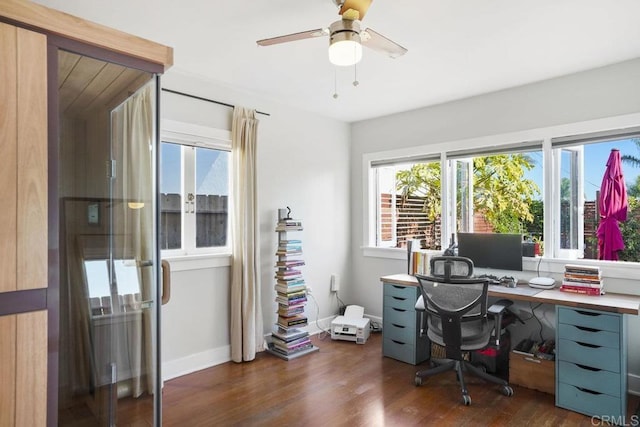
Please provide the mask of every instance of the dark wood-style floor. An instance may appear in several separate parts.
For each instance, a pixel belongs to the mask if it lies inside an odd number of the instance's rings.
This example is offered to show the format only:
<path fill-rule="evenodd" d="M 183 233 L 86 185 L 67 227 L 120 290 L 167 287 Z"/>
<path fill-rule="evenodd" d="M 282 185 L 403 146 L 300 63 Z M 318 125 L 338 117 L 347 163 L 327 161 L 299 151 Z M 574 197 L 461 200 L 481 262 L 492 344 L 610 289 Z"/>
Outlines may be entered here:
<path fill-rule="evenodd" d="M 452 371 L 429 379 L 419 388 L 413 382 L 415 371 L 427 367 L 428 363 L 417 367 L 381 356 L 381 334 L 373 334 L 364 345 L 314 336 L 313 341 L 321 350 L 288 362 L 265 353 L 259 354 L 254 361 L 240 364 L 230 362 L 165 382 L 163 396 L 163 426 L 418 426 L 430 425 L 447 426 L 584 426 L 603 425 L 592 421 L 590 417 L 555 407 L 554 396 L 514 385 L 514 396 L 508 397 L 501 394 L 498 386 L 488 384 L 471 376 L 466 377 L 472 402 L 470 406 L 462 406 L 460 389 Z M 633 414 L 638 403 L 638 398 L 629 396 L 629 417 Z"/>

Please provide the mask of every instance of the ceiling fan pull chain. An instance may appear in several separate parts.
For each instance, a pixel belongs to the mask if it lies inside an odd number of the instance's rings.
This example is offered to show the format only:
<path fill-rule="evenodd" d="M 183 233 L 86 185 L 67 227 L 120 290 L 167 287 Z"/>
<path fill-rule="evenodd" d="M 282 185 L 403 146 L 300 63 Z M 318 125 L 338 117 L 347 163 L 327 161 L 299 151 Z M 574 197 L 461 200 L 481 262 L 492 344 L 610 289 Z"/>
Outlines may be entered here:
<path fill-rule="evenodd" d="M 339 95 L 338 96 L 337 89 L 337 70 L 338 69 L 334 68 L 334 91 L 333 98 L 336 99 L 337 99 Z"/>
<path fill-rule="evenodd" d="M 353 86 L 356 87 L 359 85 L 359 81 L 357 79 L 357 64 L 354 64 L 354 77 Z"/>

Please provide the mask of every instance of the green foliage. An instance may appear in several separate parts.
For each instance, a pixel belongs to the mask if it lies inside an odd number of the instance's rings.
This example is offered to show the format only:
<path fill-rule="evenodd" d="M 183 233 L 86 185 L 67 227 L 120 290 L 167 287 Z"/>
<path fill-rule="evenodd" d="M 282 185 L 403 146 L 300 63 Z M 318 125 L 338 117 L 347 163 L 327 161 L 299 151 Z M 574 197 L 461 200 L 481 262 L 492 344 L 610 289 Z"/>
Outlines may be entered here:
<path fill-rule="evenodd" d="M 425 164 L 416 164 L 409 170 L 399 171 L 396 176 L 397 186 L 397 190 L 403 198 L 411 196 L 421 197 L 425 200 L 423 209 L 430 221 L 435 221 L 441 212 L 441 193 L 440 195 L 441 182 L 440 163 L 427 163 Z"/>
<path fill-rule="evenodd" d="M 524 177 L 526 171 L 532 169 L 534 165 L 532 159 L 522 154 L 510 154 L 475 158 L 473 163 L 474 199 L 474 211 L 483 213 L 496 232 L 505 233 L 518 233 L 523 232 L 525 228 L 524 223 L 534 223 L 534 216 L 530 208 L 536 196 L 540 195 L 540 190 L 535 182 Z M 397 181 L 397 189 L 402 196 L 416 196 L 425 198 L 424 209 L 430 220 L 435 220 L 441 214 L 441 176 L 439 163 L 435 162 L 424 164 L 416 164 L 409 170 L 398 172 L 396 177 Z"/>
<path fill-rule="evenodd" d="M 520 154 L 511 154 L 509 155 L 498 155 L 474 158 L 474 210 L 484 213 L 485 217 L 492 225 L 495 231 L 501 233 L 521 233 L 525 228 L 524 224 L 533 222 L 534 218 L 530 208 L 535 196 L 540 195 L 540 189 L 534 181 L 524 177 L 526 171 L 533 168 L 533 161 L 527 156 Z"/>

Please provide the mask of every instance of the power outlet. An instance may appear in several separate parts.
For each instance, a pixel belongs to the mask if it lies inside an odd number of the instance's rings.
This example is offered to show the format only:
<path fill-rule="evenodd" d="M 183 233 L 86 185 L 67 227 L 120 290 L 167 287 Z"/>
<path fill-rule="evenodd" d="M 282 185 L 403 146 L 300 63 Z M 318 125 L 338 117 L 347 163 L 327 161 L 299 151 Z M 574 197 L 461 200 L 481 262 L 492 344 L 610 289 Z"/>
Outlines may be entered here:
<path fill-rule="evenodd" d="M 309 286 L 307 286 L 306 289 L 306 293 L 309 295 L 313 294 L 312 293 L 312 288 Z"/>
<path fill-rule="evenodd" d="M 339 276 L 335 274 L 332 274 L 331 277 L 331 283 L 330 288 L 331 292 L 338 292 L 340 288 L 340 283 Z"/>

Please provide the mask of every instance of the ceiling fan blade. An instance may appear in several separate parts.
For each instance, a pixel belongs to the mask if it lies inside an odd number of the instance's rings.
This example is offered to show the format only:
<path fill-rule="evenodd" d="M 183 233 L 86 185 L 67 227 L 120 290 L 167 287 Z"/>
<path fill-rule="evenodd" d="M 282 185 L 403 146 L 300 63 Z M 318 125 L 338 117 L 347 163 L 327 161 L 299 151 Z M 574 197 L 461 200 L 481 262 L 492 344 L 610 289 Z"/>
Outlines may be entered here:
<path fill-rule="evenodd" d="M 362 20 L 364 17 L 373 0 L 345 0 L 342 4 L 340 8 L 339 14 L 342 15 L 343 19 L 354 20 Z"/>
<path fill-rule="evenodd" d="M 321 28 L 319 29 L 311 30 L 297 33 L 259 40 L 256 43 L 261 46 L 268 46 L 272 45 L 300 40 L 317 37 L 325 36 L 329 34 L 327 29 Z"/>
<path fill-rule="evenodd" d="M 393 59 L 404 55 L 408 50 L 402 46 L 369 28 L 365 30 L 361 31 L 360 35 L 363 45 L 372 49 L 386 54 Z"/>

